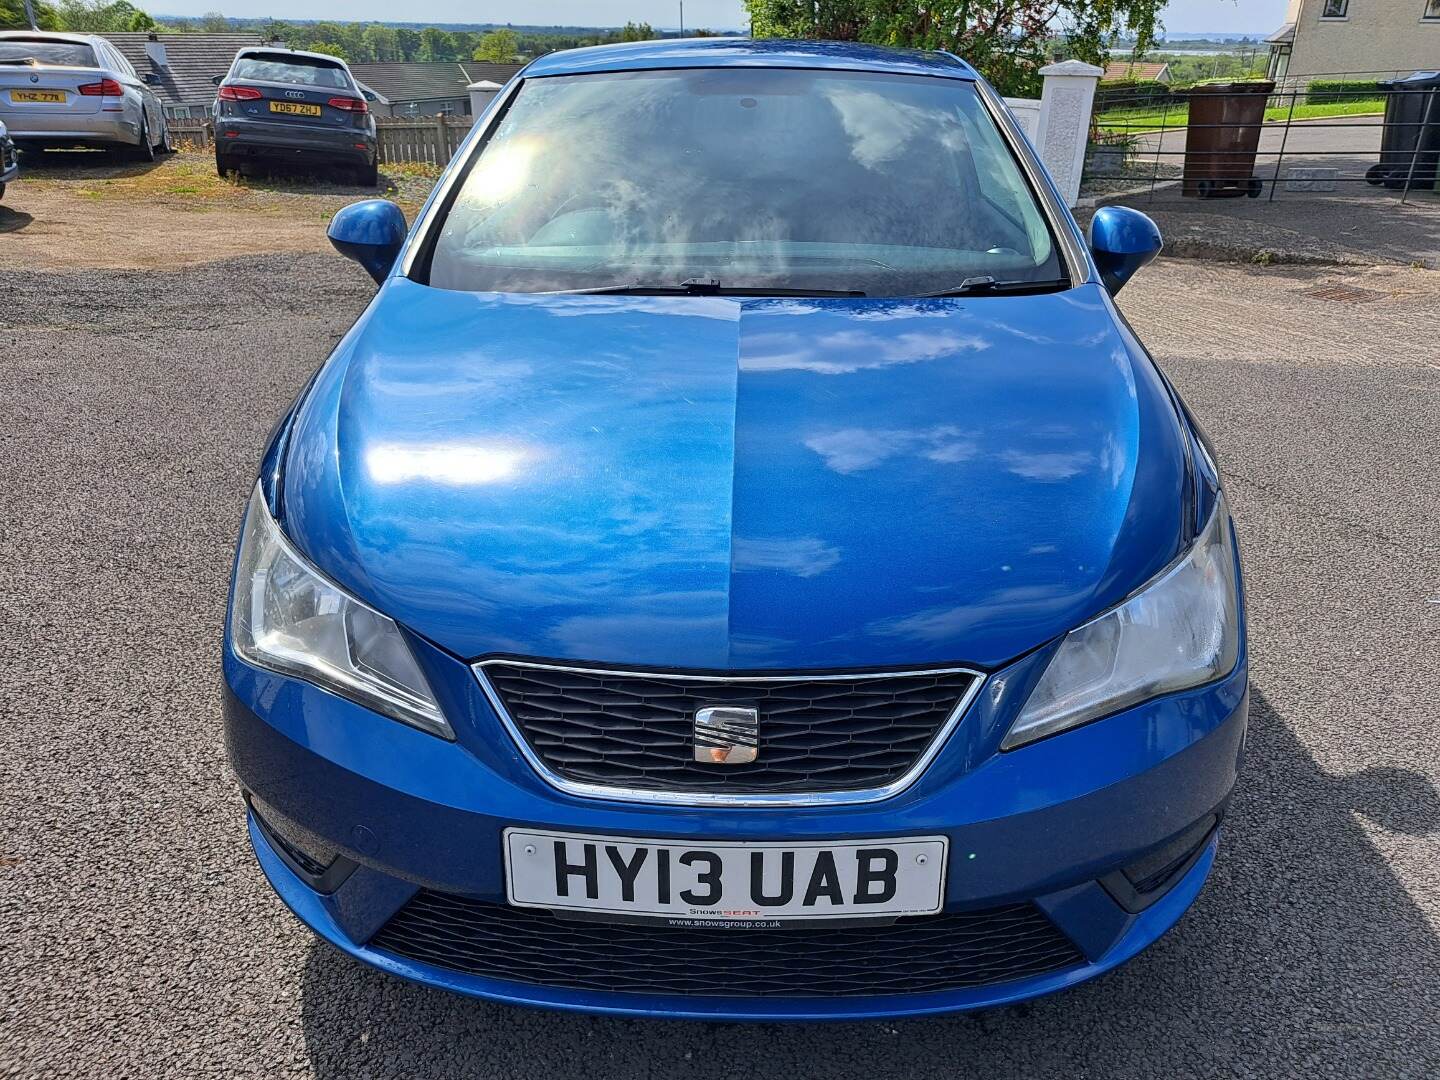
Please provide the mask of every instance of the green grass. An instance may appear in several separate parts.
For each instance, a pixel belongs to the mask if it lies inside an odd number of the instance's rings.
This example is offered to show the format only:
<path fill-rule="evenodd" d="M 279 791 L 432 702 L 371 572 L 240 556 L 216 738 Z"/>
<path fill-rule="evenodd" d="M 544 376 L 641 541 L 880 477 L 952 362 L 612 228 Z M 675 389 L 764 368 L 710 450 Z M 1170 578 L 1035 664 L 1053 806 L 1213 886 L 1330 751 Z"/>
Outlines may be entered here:
<path fill-rule="evenodd" d="M 1188 105 L 1173 105 L 1167 108 L 1149 106 L 1121 109 L 1112 109 L 1096 115 L 1096 123 L 1101 130 L 1133 135 L 1157 130 L 1185 125 L 1188 115 Z"/>
<path fill-rule="evenodd" d="M 1188 118 L 1188 105 L 1181 104 L 1167 108 L 1147 106 L 1141 108 L 1108 110 L 1095 118 L 1099 127 L 1103 131 L 1135 135 L 1167 128 L 1184 127 Z M 1318 104 L 1297 104 L 1293 112 L 1293 120 L 1381 113 L 1384 109 L 1384 98 L 1377 98 Z M 1266 122 L 1283 121 L 1292 116 L 1289 104 L 1265 109 Z"/>
<path fill-rule="evenodd" d="M 1383 113 L 1385 108 L 1385 98 L 1359 99 L 1342 102 L 1315 104 L 1296 104 L 1293 115 L 1293 119 L 1303 119 Z M 1289 106 L 1266 109 L 1266 121 L 1284 121 L 1290 114 Z"/>

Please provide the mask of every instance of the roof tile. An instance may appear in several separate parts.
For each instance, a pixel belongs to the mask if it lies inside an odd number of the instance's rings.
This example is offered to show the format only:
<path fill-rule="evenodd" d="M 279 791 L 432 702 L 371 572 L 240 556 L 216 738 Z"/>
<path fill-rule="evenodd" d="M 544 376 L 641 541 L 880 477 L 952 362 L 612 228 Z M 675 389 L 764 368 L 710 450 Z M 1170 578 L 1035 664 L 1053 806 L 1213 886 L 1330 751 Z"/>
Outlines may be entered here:
<path fill-rule="evenodd" d="M 211 77 L 227 73 L 235 54 L 241 49 L 263 44 L 262 36 L 254 33 L 211 33 L 157 34 L 159 42 L 165 46 L 169 66 L 163 68 L 155 66 L 146 53 L 146 41 L 150 35 L 144 31 L 100 34 L 117 47 L 141 75 L 152 72 L 160 76 L 160 82 L 152 87 L 165 105 L 209 106 L 216 95 Z"/>

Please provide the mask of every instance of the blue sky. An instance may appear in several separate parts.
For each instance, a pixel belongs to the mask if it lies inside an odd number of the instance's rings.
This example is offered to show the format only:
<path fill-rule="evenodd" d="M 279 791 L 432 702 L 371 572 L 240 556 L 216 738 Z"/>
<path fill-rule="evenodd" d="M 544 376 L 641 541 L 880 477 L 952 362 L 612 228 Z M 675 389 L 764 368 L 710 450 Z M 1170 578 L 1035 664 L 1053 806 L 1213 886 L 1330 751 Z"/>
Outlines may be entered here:
<path fill-rule="evenodd" d="M 529 24 L 618 25 L 628 21 L 647 21 L 656 26 L 674 27 L 678 24 L 679 0 L 497 0 L 420 0 L 405 7 L 406 16 L 413 21 L 458 22 L 513 22 Z M 384 20 L 396 18 L 394 0 L 291 0 L 283 5 L 267 0 L 154 0 L 139 5 L 157 13 L 193 16 L 218 9 L 230 15 L 306 19 Z M 1180 32 L 1220 31 L 1269 33 L 1283 22 L 1286 0 L 1174 0 L 1165 8 L 1164 20 L 1169 30 Z M 741 0 L 685 0 L 685 25 L 736 28 L 746 25 Z"/>

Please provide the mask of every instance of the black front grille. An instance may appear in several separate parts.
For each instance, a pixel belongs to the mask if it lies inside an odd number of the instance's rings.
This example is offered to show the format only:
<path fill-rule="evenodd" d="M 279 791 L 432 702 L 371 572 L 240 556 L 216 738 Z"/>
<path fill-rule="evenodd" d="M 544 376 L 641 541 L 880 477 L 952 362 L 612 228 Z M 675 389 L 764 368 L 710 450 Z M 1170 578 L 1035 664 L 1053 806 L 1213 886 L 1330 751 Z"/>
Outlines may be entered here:
<path fill-rule="evenodd" d="M 739 793 L 773 793 L 860 790 L 884 786 L 907 773 L 934 740 L 978 676 L 966 671 L 771 679 L 740 676 L 715 681 L 691 677 L 531 666 L 505 662 L 489 662 L 479 665 L 524 739 L 549 769 L 568 780 L 605 786 L 646 790 Z M 749 706 L 759 713 L 759 750 L 756 762 L 721 766 L 694 762 L 694 715 L 706 706 Z"/>
<path fill-rule="evenodd" d="M 903 919 L 894 923 L 839 927 L 813 924 L 788 928 L 701 929 L 651 924 L 613 924 L 564 920 L 546 911 L 512 907 L 422 890 L 378 932 L 369 945 L 403 957 L 478 976 L 545 986 L 601 991 L 735 997 L 811 997 L 878 996 L 951 990 L 1016 980 L 1079 965 L 1085 961 L 1074 945 L 1033 904 L 1021 903 L 987 910 Z"/>

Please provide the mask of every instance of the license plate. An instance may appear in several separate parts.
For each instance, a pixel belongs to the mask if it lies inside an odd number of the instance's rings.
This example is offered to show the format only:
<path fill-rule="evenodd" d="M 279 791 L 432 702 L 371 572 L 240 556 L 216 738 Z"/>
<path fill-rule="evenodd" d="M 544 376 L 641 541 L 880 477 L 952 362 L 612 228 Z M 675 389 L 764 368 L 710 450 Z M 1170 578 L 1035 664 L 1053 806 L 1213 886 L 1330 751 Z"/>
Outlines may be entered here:
<path fill-rule="evenodd" d="M 269 106 L 269 112 L 276 113 L 294 115 L 313 116 L 317 117 L 321 115 L 322 109 L 317 105 L 270 101 Z"/>
<path fill-rule="evenodd" d="M 508 897 L 512 905 L 543 908 L 590 917 L 655 920 L 681 926 L 763 925 L 806 920 L 851 920 L 934 914 L 942 908 L 947 857 L 947 838 L 933 836 L 875 840 L 781 843 L 716 842 L 684 844 L 673 841 L 510 829 L 504 833 Z"/>
<path fill-rule="evenodd" d="M 66 94 L 62 91 L 40 90 L 11 90 L 11 102 L 20 103 L 66 103 Z"/>

